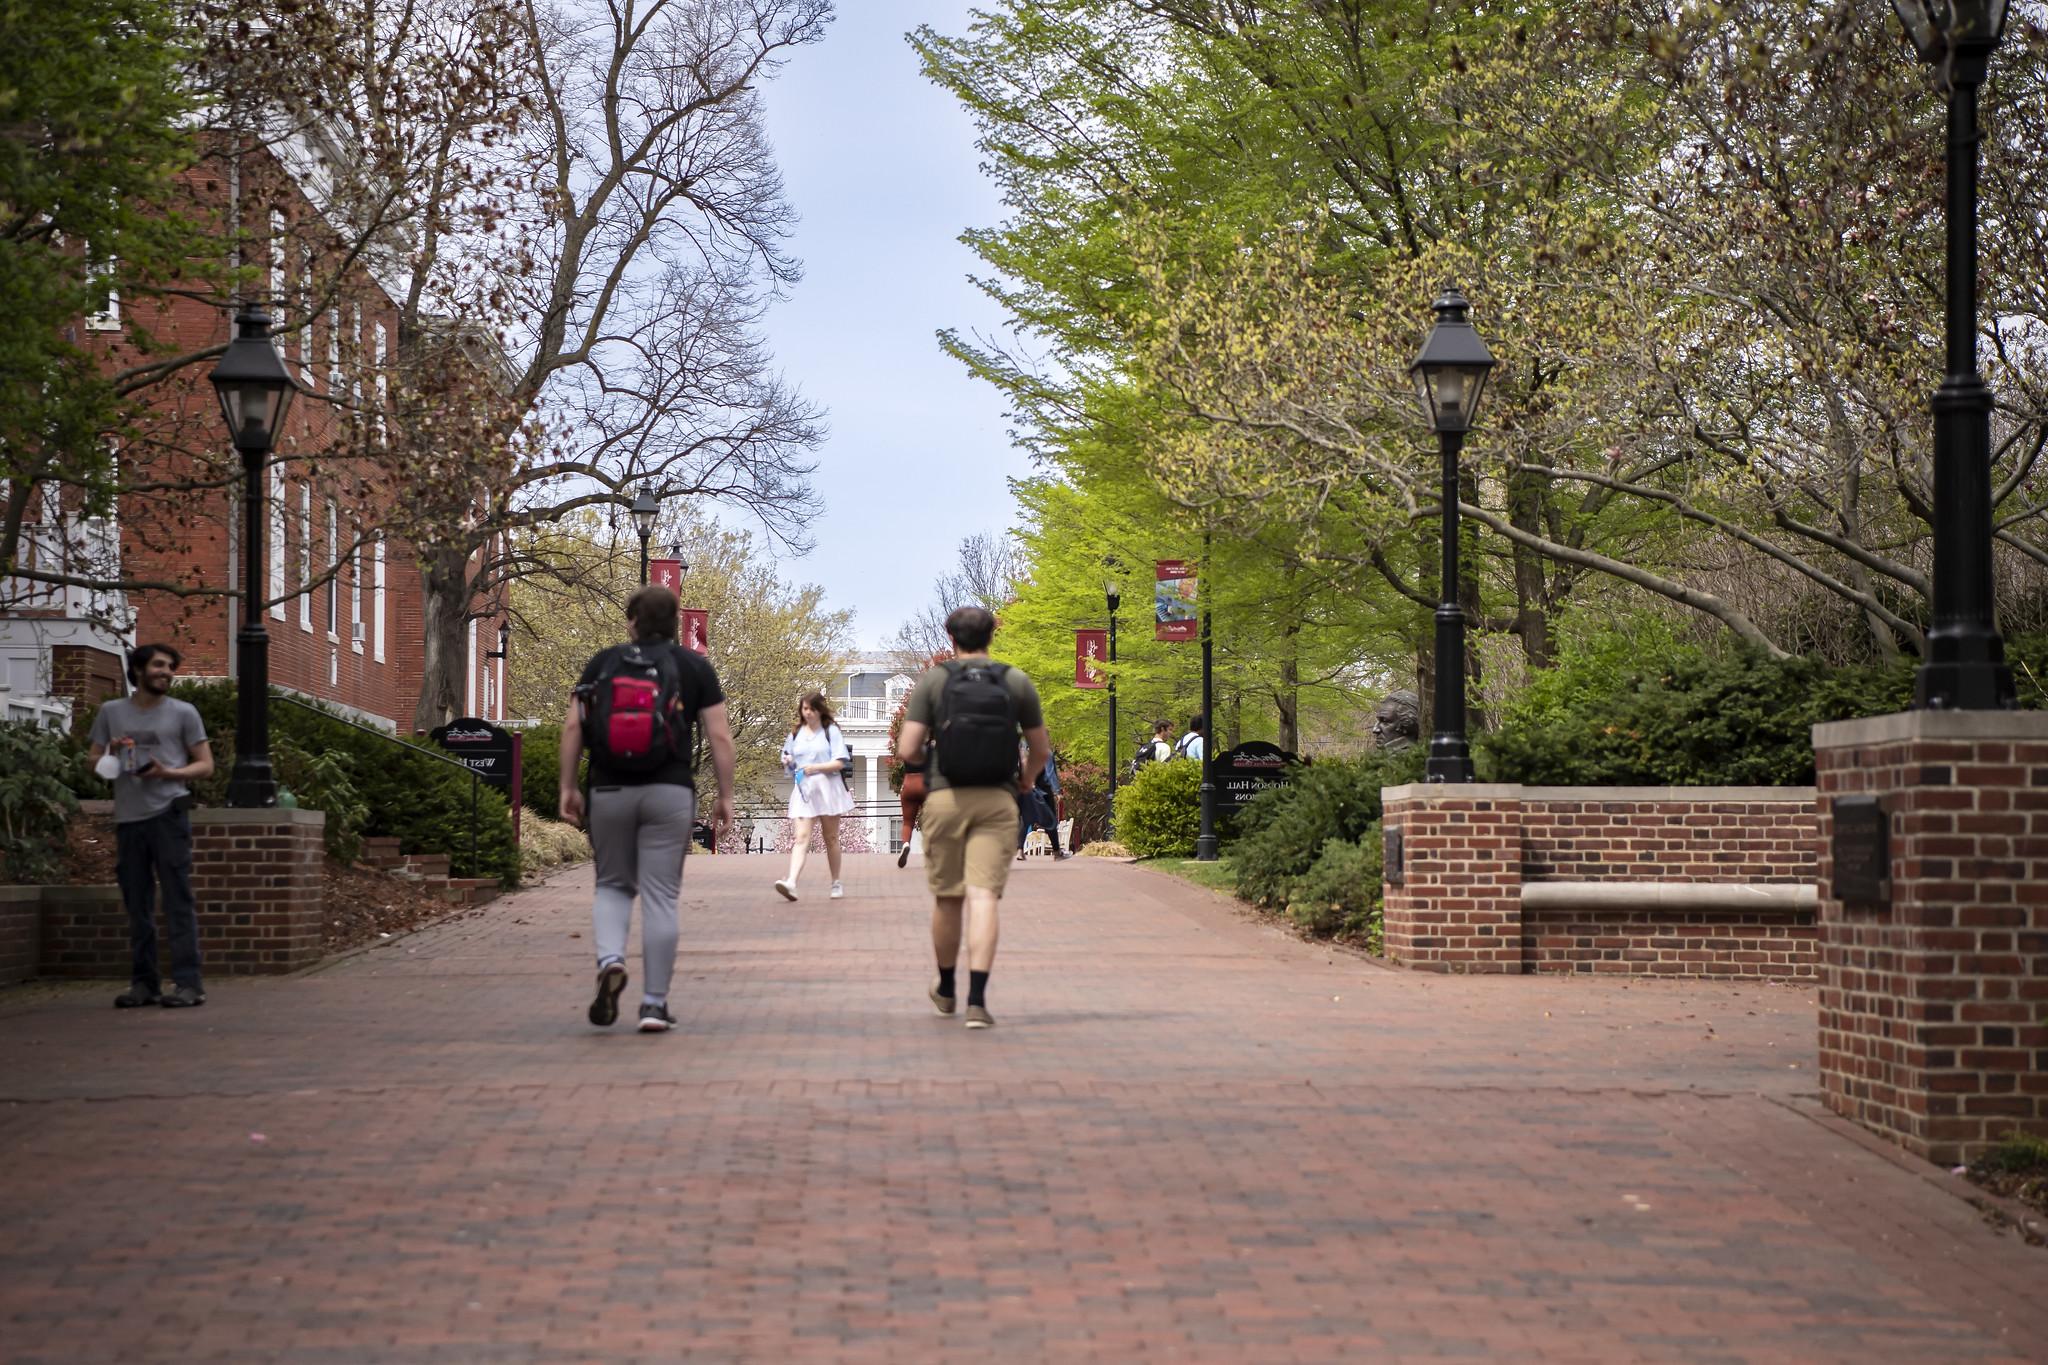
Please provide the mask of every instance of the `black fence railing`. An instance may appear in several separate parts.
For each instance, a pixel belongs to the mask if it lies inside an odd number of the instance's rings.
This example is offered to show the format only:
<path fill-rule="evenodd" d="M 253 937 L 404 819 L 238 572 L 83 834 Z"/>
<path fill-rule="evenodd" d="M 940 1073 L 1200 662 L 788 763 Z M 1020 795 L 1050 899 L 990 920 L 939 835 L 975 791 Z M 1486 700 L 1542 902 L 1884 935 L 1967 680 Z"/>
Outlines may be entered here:
<path fill-rule="evenodd" d="M 391 744 L 409 753 L 451 765 L 465 773 L 470 778 L 469 842 L 469 873 L 474 876 L 478 871 L 479 777 L 468 765 L 453 757 L 422 746 L 408 743 L 394 735 L 350 719 L 318 705 L 287 693 L 272 690 L 271 701 L 281 701 L 314 714 L 326 721 L 343 725 Z"/>

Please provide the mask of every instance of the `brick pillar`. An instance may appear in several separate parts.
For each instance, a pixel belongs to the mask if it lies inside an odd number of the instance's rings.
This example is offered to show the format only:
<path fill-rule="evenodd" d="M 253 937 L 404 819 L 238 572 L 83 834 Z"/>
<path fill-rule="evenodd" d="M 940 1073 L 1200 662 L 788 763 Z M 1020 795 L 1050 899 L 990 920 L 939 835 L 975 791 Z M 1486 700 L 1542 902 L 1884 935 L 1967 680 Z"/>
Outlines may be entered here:
<path fill-rule="evenodd" d="M 1388 958 L 1415 969 L 1459 973 L 1520 973 L 1522 969 L 1521 882 L 1521 785 L 1412 784 L 1384 789 L 1384 830 L 1400 830 L 1403 848 L 1400 886 L 1393 883 L 1391 866 L 1384 887 L 1384 942 Z"/>
<path fill-rule="evenodd" d="M 1942 1165 L 1969 1160 L 2013 1128 L 2048 1136 L 2048 713 L 1918 711 L 1816 726 L 1821 951 L 1820 1069 L 1829 1107 Z M 1836 894 L 1833 803 L 1856 794 L 1879 798 L 1889 831 L 1890 896 L 1886 905 L 1845 904 Z"/>
<path fill-rule="evenodd" d="M 204 968 L 208 975 L 276 974 L 308 966 L 320 959 L 324 903 L 324 814 L 318 811 L 274 809 L 202 809 L 193 811 L 195 897 L 197 901 Z"/>

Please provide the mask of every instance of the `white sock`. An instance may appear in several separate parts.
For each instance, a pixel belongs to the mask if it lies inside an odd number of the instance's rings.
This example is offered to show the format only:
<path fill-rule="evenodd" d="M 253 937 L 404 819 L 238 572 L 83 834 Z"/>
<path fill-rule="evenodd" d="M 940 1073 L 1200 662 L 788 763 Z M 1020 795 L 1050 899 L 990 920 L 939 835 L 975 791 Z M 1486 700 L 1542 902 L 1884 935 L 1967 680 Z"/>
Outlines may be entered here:
<path fill-rule="evenodd" d="M 665 1007 L 666 1000 L 666 996 L 656 996 L 649 994 L 643 993 L 642 1005 Z"/>

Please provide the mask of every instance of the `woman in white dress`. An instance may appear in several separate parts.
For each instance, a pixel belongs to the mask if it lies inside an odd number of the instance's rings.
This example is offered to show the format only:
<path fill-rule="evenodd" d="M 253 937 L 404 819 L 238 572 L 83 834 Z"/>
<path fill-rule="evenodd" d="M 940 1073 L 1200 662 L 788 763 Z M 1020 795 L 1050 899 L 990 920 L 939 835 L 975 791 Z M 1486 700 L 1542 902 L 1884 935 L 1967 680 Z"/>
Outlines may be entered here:
<path fill-rule="evenodd" d="M 800 702 L 795 726 L 781 749 L 781 762 L 794 783 L 787 808 L 794 832 L 788 875 L 773 886 L 787 900 L 796 901 L 798 879 L 807 857 L 813 823 L 820 824 L 831 878 L 830 898 L 842 899 L 840 818 L 854 811 L 853 797 L 842 774 L 851 768 L 851 754 L 823 694 L 815 693 Z"/>

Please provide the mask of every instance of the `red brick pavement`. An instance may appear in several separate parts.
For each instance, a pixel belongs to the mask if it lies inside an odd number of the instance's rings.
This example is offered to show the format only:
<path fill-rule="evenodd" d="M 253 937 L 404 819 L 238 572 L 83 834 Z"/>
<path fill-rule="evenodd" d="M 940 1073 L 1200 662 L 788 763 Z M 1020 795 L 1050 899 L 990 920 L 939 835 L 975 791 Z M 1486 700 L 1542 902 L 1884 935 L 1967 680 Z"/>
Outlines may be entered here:
<path fill-rule="evenodd" d="M 874 855 L 849 860 L 847 901 L 775 898 L 772 859 L 693 860 L 672 1036 L 587 1028 L 587 872 L 296 979 L 219 981 L 204 1011 L 115 1013 L 102 986 L 0 998 L 0 1360 L 474 1361 L 1391 1360 L 1445 1356 L 1558 1360 L 2048 1360 L 2048 1255 L 1986 1225 L 1972 1208 L 1789 1107 L 1815 1088 L 1811 993 L 1758 985 L 1409 976 L 1292 940 L 1197 889 L 1147 871 L 1083 861 L 1021 868 L 1013 884 L 987 1034 L 929 1014 L 922 877 Z"/>

